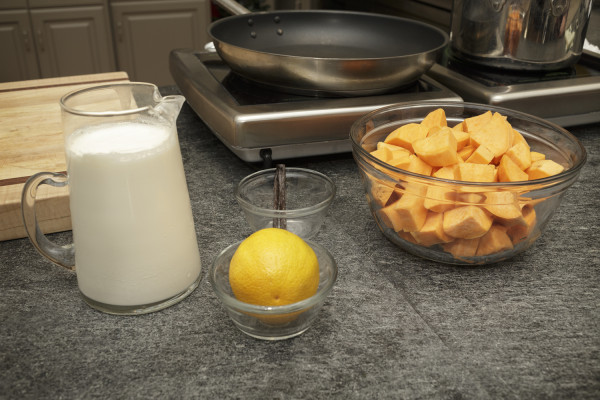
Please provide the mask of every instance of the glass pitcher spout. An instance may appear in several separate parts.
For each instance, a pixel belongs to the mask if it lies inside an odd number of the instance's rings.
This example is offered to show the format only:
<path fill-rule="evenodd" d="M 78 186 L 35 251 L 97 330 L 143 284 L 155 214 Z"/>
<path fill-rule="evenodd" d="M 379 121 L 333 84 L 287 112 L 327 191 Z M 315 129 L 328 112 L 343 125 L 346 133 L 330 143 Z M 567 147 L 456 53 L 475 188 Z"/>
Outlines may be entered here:
<path fill-rule="evenodd" d="M 185 101 L 185 97 L 178 95 L 169 95 L 161 98 L 154 108 L 153 107 L 153 112 L 157 115 L 163 118 L 169 122 L 173 124 L 176 120 Z"/>

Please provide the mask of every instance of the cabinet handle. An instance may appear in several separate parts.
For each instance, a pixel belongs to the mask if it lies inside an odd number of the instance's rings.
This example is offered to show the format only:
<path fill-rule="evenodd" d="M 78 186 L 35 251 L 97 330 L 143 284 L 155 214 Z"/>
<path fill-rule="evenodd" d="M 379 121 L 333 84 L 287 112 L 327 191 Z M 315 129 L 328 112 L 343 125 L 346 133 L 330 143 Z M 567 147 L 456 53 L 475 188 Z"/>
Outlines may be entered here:
<path fill-rule="evenodd" d="M 39 28 L 37 31 L 38 41 L 40 47 L 40 51 L 45 51 L 44 46 L 44 44 L 42 32 Z"/>

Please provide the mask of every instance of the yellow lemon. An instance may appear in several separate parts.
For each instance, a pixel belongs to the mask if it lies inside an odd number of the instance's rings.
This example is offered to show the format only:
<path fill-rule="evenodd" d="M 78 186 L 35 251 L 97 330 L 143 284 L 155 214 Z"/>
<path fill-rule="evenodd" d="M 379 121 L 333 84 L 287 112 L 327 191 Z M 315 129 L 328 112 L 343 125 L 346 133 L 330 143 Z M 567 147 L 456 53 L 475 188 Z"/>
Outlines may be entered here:
<path fill-rule="evenodd" d="M 319 266 L 317 256 L 311 247 L 301 238 L 295 234 L 283 229 L 273 228 L 266 228 L 253 233 L 241 243 L 231 259 L 229 273 L 229 282 L 235 297 L 239 300 L 247 303 L 264 306 L 279 306 L 294 303 L 310 297 L 317 292 L 319 281 Z"/>

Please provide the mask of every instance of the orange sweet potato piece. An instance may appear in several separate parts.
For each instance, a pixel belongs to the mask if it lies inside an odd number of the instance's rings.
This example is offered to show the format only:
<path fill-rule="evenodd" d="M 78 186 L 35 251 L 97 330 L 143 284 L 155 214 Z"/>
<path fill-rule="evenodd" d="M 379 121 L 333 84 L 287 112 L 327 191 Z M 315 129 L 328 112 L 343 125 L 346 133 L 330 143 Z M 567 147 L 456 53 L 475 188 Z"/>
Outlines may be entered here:
<path fill-rule="evenodd" d="M 527 172 L 529 180 L 539 179 L 558 174 L 564 170 L 564 167 L 557 163 L 551 160 L 540 160 L 533 162 Z"/>
<path fill-rule="evenodd" d="M 423 175 L 430 176 L 431 175 L 432 167 L 428 164 L 412 153 L 409 157 L 403 157 L 394 161 L 394 165 L 390 160 L 390 164 L 398 168 L 415 173 Z"/>
<path fill-rule="evenodd" d="M 501 159 L 498 168 L 498 182 L 506 182 L 527 181 L 529 178 L 528 174 L 521 170 L 517 164 L 508 156 L 508 155 L 504 155 Z"/>
<path fill-rule="evenodd" d="M 428 130 L 433 127 L 443 127 L 447 126 L 447 122 L 445 113 L 444 109 L 440 108 L 431 112 L 421 121 L 420 125 L 424 126 Z"/>
<path fill-rule="evenodd" d="M 517 194 L 509 191 L 497 191 L 493 192 L 486 192 L 484 202 L 486 210 L 487 210 L 505 224 L 511 224 L 520 222 L 522 219 L 522 213 L 521 208 L 518 202 Z"/>
<path fill-rule="evenodd" d="M 542 160 L 546 159 L 546 156 L 543 154 L 538 152 L 532 151 L 531 150 L 530 155 L 532 163 L 535 161 Z"/>
<path fill-rule="evenodd" d="M 506 232 L 507 228 L 501 225 L 493 224 L 489 230 L 481 237 L 477 250 L 476 255 L 481 256 L 492 254 L 511 249 L 513 248 L 513 244 L 510 238 Z"/>
<path fill-rule="evenodd" d="M 467 257 L 471 257 L 475 256 L 479 244 L 480 238 L 476 238 L 472 239 L 456 239 L 451 242 L 443 244 L 444 251 L 451 253 L 455 258 L 460 259 Z"/>
<path fill-rule="evenodd" d="M 424 225 L 417 231 L 412 231 L 411 234 L 413 236 L 417 243 L 428 247 L 440 243 L 446 243 L 454 239 L 444 233 L 442 224 L 443 222 L 443 213 L 428 211 Z"/>
<path fill-rule="evenodd" d="M 467 163 L 488 164 L 494 159 L 494 153 L 485 145 L 483 144 L 478 147 L 474 151 L 469 158 L 465 160 Z"/>
<path fill-rule="evenodd" d="M 378 142 L 377 146 L 377 150 L 381 150 L 385 154 L 386 160 L 390 160 L 399 157 L 403 155 L 410 155 L 411 153 L 410 151 L 403 147 L 383 142 Z"/>
<path fill-rule="evenodd" d="M 419 230 L 425 222 L 427 211 L 423 204 L 425 198 L 411 193 L 404 193 L 400 199 L 386 207 L 382 208 L 381 211 L 391 223 L 392 226 L 395 231 L 404 231 L 409 232 Z"/>
<path fill-rule="evenodd" d="M 457 151 L 459 151 L 469 144 L 470 140 L 470 136 L 468 132 L 463 131 L 462 129 L 460 130 L 456 127 L 452 127 L 452 131 L 455 137 L 457 144 Z M 459 126 L 462 128 L 462 125 Z"/>
<path fill-rule="evenodd" d="M 475 146 L 486 145 L 494 154 L 494 163 L 496 164 L 507 150 L 511 147 L 513 134 L 512 132 L 512 128 L 504 116 L 496 112 L 492 116 L 489 122 L 470 134 L 470 143 Z"/>
<path fill-rule="evenodd" d="M 456 139 L 450 128 L 444 127 L 434 134 L 413 143 L 413 148 L 415 152 L 423 161 L 432 166 L 437 166 L 441 167 L 451 165 L 457 163 L 458 159 Z"/>
<path fill-rule="evenodd" d="M 389 134 L 383 142 L 395 145 L 405 148 L 411 152 L 414 152 L 412 144 L 416 141 L 426 137 L 428 132 L 428 128 L 420 124 L 414 123 L 409 123 L 398 128 Z"/>
<path fill-rule="evenodd" d="M 495 168 L 494 165 L 488 164 L 460 163 L 455 165 L 455 176 L 457 180 L 467 181 L 472 182 L 494 182 L 494 172 Z"/>
<path fill-rule="evenodd" d="M 449 188 L 441 186 L 432 186 L 427 187 L 426 197 L 424 201 L 424 207 L 434 212 L 441 213 L 450 209 L 454 208 L 455 204 L 454 199 L 456 195 L 455 191 Z"/>
<path fill-rule="evenodd" d="M 520 169 L 524 171 L 531 166 L 531 153 L 529 147 L 526 143 L 520 142 L 516 144 L 506 151 L 505 155 L 511 158 Z"/>
<path fill-rule="evenodd" d="M 484 113 L 473 117 L 467 118 L 463 121 L 463 129 L 467 132 L 471 133 L 474 132 L 484 125 L 488 123 L 491 119 L 493 114 L 490 110 Z"/>
<path fill-rule="evenodd" d="M 461 159 L 463 160 L 467 160 L 474 151 L 475 149 L 475 147 L 470 145 L 467 145 L 462 148 L 463 149 L 458 150 L 458 154 Z"/>
<path fill-rule="evenodd" d="M 376 203 L 381 207 L 383 207 L 396 200 L 400 197 L 399 194 L 398 189 L 390 186 L 381 182 L 376 181 L 372 180 L 370 190 L 371 196 Z"/>
<path fill-rule="evenodd" d="M 381 149 L 377 149 L 375 150 L 370 152 L 371 155 L 380 160 L 385 162 L 389 161 L 387 159 L 388 154 L 385 150 Z"/>
<path fill-rule="evenodd" d="M 530 235 L 534 228 L 536 223 L 536 213 L 534 207 L 527 204 L 522 210 L 522 224 L 516 224 L 508 227 L 506 232 L 511 239 L 512 243 L 516 245 L 516 244 L 525 239 Z"/>
<path fill-rule="evenodd" d="M 483 236 L 491 227 L 493 220 L 492 216 L 478 206 L 470 205 L 455 207 L 457 208 L 444 212 L 443 216 L 443 229 L 446 234 L 455 238 L 471 239 Z"/>
<path fill-rule="evenodd" d="M 514 145 L 518 143 L 522 143 L 526 145 L 529 150 L 529 145 L 526 140 L 521 133 L 516 130 L 517 129 L 512 129 L 512 141 L 513 145 Z"/>

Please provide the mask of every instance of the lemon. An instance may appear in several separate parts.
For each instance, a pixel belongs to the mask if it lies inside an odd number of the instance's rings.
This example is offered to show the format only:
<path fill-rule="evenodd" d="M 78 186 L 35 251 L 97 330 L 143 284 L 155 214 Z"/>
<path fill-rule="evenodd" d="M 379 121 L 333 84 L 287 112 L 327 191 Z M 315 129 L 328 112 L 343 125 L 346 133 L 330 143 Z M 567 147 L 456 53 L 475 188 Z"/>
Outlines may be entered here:
<path fill-rule="evenodd" d="M 319 281 L 319 266 L 317 257 L 313 249 L 301 238 L 295 234 L 283 229 L 275 228 L 267 228 L 255 232 L 241 243 L 231 259 L 229 273 L 229 282 L 235 297 L 242 302 L 264 306 L 279 306 L 294 303 L 310 297 L 317 292 Z"/>

